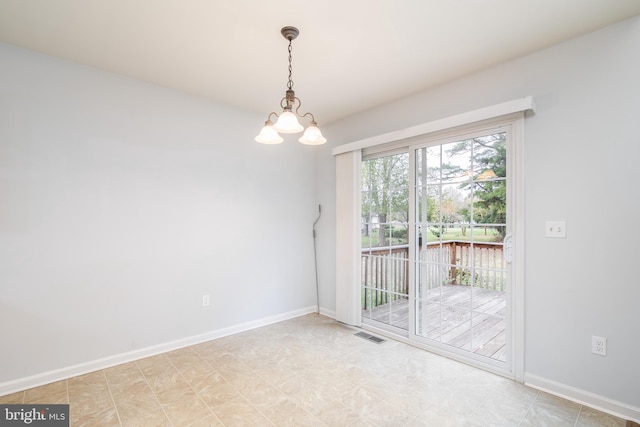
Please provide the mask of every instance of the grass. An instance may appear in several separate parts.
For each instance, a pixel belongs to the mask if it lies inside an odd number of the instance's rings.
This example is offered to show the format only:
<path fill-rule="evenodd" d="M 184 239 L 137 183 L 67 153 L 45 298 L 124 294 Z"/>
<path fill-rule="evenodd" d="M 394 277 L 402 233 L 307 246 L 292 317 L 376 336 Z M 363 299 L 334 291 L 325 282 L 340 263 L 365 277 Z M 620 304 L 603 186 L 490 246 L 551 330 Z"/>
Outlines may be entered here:
<path fill-rule="evenodd" d="M 489 227 L 475 226 L 473 229 L 473 240 L 477 242 L 493 242 L 500 241 L 500 234 L 493 228 Z M 444 228 L 445 232 L 442 236 L 442 240 L 448 240 L 471 241 L 471 228 L 467 228 L 464 235 L 461 227 L 455 227 L 451 228 Z M 427 235 L 427 241 L 429 242 L 438 240 L 438 238 L 429 227 Z M 424 231 L 423 236 L 424 238 Z"/>
<path fill-rule="evenodd" d="M 474 242 L 501 242 L 500 234 L 493 228 L 489 227 L 475 226 L 473 229 L 473 238 Z M 464 235 L 461 227 L 453 227 L 451 228 L 445 228 L 445 232 L 442 236 L 443 240 L 471 241 L 471 228 L 466 228 Z M 371 236 L 361 236 L 361 247 L 377 247 L 379 240 L 377 234 L 373 233 Z M 399 245 L 408 244 L 407 238 L 392 238 L 389 245 Z M 427 242 L 434 242 L 440 239 L 433 233 L 431 229 L 428 229 L 426 235 Z M 425 233 L 423 229 L 423 238 L 425 237 Z"/>

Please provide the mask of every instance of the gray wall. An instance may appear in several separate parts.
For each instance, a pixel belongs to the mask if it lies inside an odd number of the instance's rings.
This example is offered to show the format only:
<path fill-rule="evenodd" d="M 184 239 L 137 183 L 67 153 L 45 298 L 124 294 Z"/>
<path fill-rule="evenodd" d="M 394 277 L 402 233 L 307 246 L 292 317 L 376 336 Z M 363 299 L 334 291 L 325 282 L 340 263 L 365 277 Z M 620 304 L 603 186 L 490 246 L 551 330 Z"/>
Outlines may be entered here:
<path fill-rule="evenodd" d="M 264 146 L 253 141 L 263 123 L 264 117 L 105 72 L 0 44 L 0 324 L 2 340 L 0 348 L 0 383 L 7 382 L 220 329 L 315 306 L 315 292 L 311 227 L 317 212 L 314 193 L 314 150 L 291 139 L 278 146 Z M 211 307 L 202 308 L 202 294 L 211 294 Z"/>
<path fill-rule="evenodd" d="M 637 270 L 637 246 L 640 241 L 640 199 L 638 195 L 640 147 L 639 127 L 640 105 L 640 18 L 634 18 L 436 88 L 354 116 L 328 127 L 325 133 L 330 142 L 318 156 L 318 199 L 326 208 L 327 215 L 319 232 L 321 284 L 321 304 L 328 311 L 335 310 L 335 261 L 333 254 L 335 239 L 335 171 L 331 147 L 526 96 L 535 96 L 537 112 L 526 120 L 525 141 L 526 314 L 525 373 L 640 408 L 640 286 Z M 544 237 L 544 222 L 556 219 L 567 220 L 567 239 L 548 239 Z M 592 334 L 608 338 L 608 355 L 603 357 L 590 354 Z"/>

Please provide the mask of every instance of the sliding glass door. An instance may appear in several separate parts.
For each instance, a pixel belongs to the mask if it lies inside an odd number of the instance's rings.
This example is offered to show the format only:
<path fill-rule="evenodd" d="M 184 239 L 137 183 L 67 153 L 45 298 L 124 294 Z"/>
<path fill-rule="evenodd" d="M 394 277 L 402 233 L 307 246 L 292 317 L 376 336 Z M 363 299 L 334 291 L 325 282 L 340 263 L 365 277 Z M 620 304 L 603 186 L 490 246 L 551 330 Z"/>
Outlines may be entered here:
<path fill-rule="evenodd" d="M 403 335 L 407 335 L 409 319 L 409 153 L 406 152 L 367 159 L 362 162 L 361 177 L 362 186 L 361 197 L 361 262 L 362 322 L 392 330 Z"/>
<path fill-rule="evenodd" d="M 500 370 L 508 370 L 511 357 L 510 237 L 511 229 L 509 143 L 510 128 L 505 126 L 496 130 L 480 131 L 446 139 L 420 141 L 403 150 L 363 157 L 361 172 L 361 316 L 363 324 L 397 334 L 428 348 L 495 366 Z"/>
<path fill-rule="evenodd" d="M 414 334 L 417 339 L 441 346 L 446 349 L 505 363 L 509 347 L 507 326 L 509 277 L 503 242 L 509 238 L 507 175 L 507 132 L 495 132 L 413 149 L 415 217 L 413 232 L 417 235 L 414 256 Z"/>

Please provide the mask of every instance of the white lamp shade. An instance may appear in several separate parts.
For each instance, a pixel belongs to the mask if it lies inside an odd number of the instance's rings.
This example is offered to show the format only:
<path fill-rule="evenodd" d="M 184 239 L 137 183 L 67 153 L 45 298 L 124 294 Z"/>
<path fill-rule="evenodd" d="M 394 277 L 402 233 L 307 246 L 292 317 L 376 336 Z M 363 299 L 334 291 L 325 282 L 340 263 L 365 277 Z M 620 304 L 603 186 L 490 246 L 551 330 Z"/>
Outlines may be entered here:
<path fill-rule="evenodd" d="M 304 144 L 311 145 L 320 145 L 326 143 L 327 139 L 322 136 L 320 129 L 316 126 L 310 125 L 306 130 L 302 137 L 299 138 L 299 142 Z"/>
<path fill-rule="evenodd" d="M 304 128 L 298 121 L 296 117 L 291 111 L 286 111 L 280 114 L 277 121 L 273 127 L 277 131 L 283 133 L 294 133 L 301 132 Z"/>
<path fill-rule="evenodd" d="M 260 143 L 267 144 L 278 144 L 283 142 L 283 139 L 274 128 L 274 127 L 270 125 L 265 125 L 262 129 L 259 135 L 255 137 L 255 140 Z"/>

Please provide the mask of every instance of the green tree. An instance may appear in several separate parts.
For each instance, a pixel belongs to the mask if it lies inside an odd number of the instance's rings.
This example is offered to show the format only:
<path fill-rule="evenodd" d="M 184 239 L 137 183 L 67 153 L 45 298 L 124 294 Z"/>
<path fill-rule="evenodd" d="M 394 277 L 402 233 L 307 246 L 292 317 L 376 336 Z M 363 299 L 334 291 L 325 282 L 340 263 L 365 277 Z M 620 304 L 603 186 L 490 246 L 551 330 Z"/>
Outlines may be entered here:
<path fill-rule="evenodd" d="M 365 226 L 364 234 L 371 237 L 370 233 L 375 219 L 378 229 L 378 234 L 377 238 L 379 247 L 391 244 L 390 238 L 392 233 L 389 227 L 391 222 L 407 223 L 409 210 L 408 179 L 408 166 L 409 158 L 408 153 L 382 157 L 362 162 L 362 215 Z"/>
<path fill-rule="evenodd" d="M 506 147 L 503 141 L 501 143 L 497 143 L 487 150 L 481 150 L 482 156 L 478 158 L 478 164 L 483 167 L 483 171 L 476 177 L 476 181 L 474 182 L 476 199 L 474 202 L 474 218 L 477 223 L 484 224 L 506 224 Z M 499 239 L 503 240 L 507 229 L 503 226 L 494 226 L 499 235 Z"/>
<path fill-rule="evenodd" d="M 473 188 L 472 207 L 470 202 L 460 211 L 465 221 L 486 224 L 497 231 L 499 240 L 503 240 L 506 232 L 504 225 L 506 221 L 506 133 L 497 133 L 491 135 L 460 141 L 447 151 L 450 159 L 456 157 L 470 158 L 473 168 L 469 168 L 472 173 L 468 174 L 465 168 L 452 162 L 447 164 L 442 173 L 445 179 L 453 180 L 467 174 L 470 179 L 463 180 L 459 186 L 460 190 Z"/>

